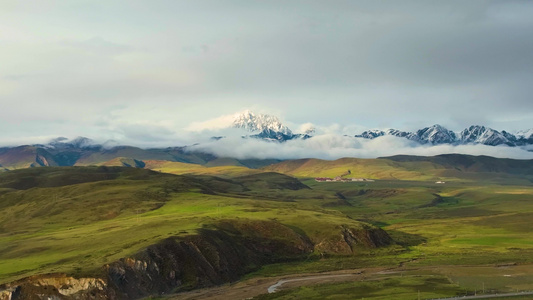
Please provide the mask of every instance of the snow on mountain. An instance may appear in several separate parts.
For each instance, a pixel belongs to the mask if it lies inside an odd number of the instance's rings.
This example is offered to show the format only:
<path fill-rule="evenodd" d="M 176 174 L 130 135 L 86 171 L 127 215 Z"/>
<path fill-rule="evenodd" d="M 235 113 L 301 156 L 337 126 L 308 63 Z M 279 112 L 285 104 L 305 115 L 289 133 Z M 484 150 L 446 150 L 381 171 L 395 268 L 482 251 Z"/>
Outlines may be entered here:
<path fill-rule="evenodd" d="M 311 123 L 302 124 L 299 130 L 302 134 L 296 134 L 279 120 L 280 119 L 272 115 L 255 113 L 248 110 L 231 115 L 225 115 L 205 121 L 199 122 L 193 122 L 185 129 L 192 132 L 204 132 L 202 131 L 212 132 L 217 131 L 218 136 L 213 136 L 214 140 L 222 139 L 228 135 L 234 135 L 236 131 L 227 132 L 227 129 L 241 129 L 254 134 L 242 136 L 282 142 L 293 139 L 305 139 L 311 137 L 311 133 L 315 130 Z M 226 130 L 226 133 L 220 131 Z"/>
<path fill-rule="evenodd" d="M 416 133 L 411 132 L 407 132 L 395 129 L 387 129 L 386 131 L 378 130 L 370 130 L 366 131 L 359 135 L 355 135 L 355 137 L 360 137 L 368 139 L 373 139 L 385 135 L 389 135 L 406 138 L 423 144 L 429 143 L 433 144 L 454 143 L 456 140 L 456 134 L 440 125 L 433 125 L 433 126 L 418 130 Z"/>
<path fill-rule="evenodd" d="M 389 129 L 385 131 L 387 135 L 391 135 L 399 137 L 404 137 L 409 139 L 413 139 L 414 133 L 410 132 L 407 132 L 395 129 Z"/>
<path fill-rule="evenodd" d="M 408 132 L 395 129 L 388 129 L 384 131 L 380 130 L 369 130 L 354 136 L 359 138 L 373 139 L 385 135 L 389 135 L 406 138 L 417 142 L 421 144 L 431 144 L 435 145 L 442 144 L 450 144 L 454 145 L 467 144 L 480 144 L 492 146 L 504 145 L 513 146 L 521 146 L 533 144 L 533 129 L 519 132 L 515 135 L 506 131 L 499 131 L 483 126 L 475 125 L 465 129 L 458 134 L 440 125 L 435 125 L 418 130 L 415 132 Z"/>
<path fill-rule="evenodd" d="M 519 138 L 529 139 L 533 139 L 533 128 L 526 130 L 521 130 L 516 132 L 516 137 Z"/>
<path fill-rule="evenodd" d="M 313 133 L 315 132 L 315 128 L 309 123 L 303 125 L 304 132 L 300 134 L 295 134 L 276 117 L 271 115 L 261 114 L 256 114 L 248 110 L 241 113 L 236 114 L 231 127 L 244 129 L 251 132 L 259 132 L 249 137 L 273 141 L 277 141 L 282 142 L 295 139 L 306 139 L 311 138 Z"/>
<path fill-rule="evenodd" d="M 475 125 L 463 130 L 460 134 L 460 141 L 465 144 L 482 144 L 486 145 L 495 146 L 504 144 L 511 145 L 513 144 L 505 135 L 496 130 L 483 126 Z"/>
<path fill-rule="evenodd" d="M 369 139 L 373 139 L 378 137 L 383 136 L 386 134 L 384 131 L 380 130 L 367 130 L 369 131 L 365 131 L 359 135 L 355 135 L 355 137 L 359 137 Z"/>
<path fill-rule="evenodd" d="M 421 129 L 416 132 L 416 138 L 419 142 L 423 143 L 440 144 L 452 144 L 456 142 L 457 137 L 454 132 L 447 129 L 440 125 L 437 124 L 432 126 Z"/>
<path fill-rule="evenodd" d="M 276 117 L 271 115 L 261 114 L 256 114 L 248 110 L 241 113 L 235 115 L 235 118 L 233 122 L 233 128 L 241 128 L 251 132 L 271 132 L 280 133 L 289 136 L 293 134 L 291 130 L 286 126 L 282 124 L 280 120 Z"/>
<path fill-rule="evenodd" d="M 188 129 L 192 131 L 211 130 L 218 130 L 231 128 L 242 129 L 253 134 L 242 137 L 248 137 L 281 142 L 294 139 L 306 139 L 311 137 L 315 130 L 314 126 L 310 123 L 303 124 L 300 129 L 301 134 L 296 134 L 281 122 L 280 119 L 275 116 L 264 114 L 257 114 L 251 111 L 247 110 L 236 114 L 223 116 L 218 118 L 202 122 L 193 123 Z M 211 140 L 219 140 L 225 138 L 225 136 L 214 136 Z"/>
<path fill-rule="evenodd" d="M 48 144 L 43 146 L 49 147 L 56 148 L 80 148 L 78 149 L 87 148 L 98 146 L 93 140 L 85 137 L 80 137 L 70 140 L 67 138 L 63 137 L 59 137 L 51 140 Z"/>

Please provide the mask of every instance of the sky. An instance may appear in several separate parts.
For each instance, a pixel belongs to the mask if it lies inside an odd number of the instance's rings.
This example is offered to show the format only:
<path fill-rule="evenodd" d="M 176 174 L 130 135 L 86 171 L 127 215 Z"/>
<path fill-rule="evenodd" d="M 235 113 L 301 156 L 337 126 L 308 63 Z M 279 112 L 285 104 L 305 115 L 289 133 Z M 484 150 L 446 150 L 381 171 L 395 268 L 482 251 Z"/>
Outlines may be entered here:
<path fill-rule="evenodd" d="M 326 132 L 353 135 L 372 128 L 396 128 L 408 131 L 436 124 L 458 131 L 475 123 L 501 130 L 513 131 L 533 128 L 533 1 L 452 1 L 355 1 L 297 1 L 150 0 L 106 1 L 90 0 L 0 1 L 0 145 L 40 142 L 59 136 L 86 136 L 96 140 L 112 139 L 125 143 L 143 146 L 179 146 L 194 142 L 196 133 L 189 130 L 192 124 L 232 114 L 246 109 L 276 115 L 293 129 L 311 123 Z"/>

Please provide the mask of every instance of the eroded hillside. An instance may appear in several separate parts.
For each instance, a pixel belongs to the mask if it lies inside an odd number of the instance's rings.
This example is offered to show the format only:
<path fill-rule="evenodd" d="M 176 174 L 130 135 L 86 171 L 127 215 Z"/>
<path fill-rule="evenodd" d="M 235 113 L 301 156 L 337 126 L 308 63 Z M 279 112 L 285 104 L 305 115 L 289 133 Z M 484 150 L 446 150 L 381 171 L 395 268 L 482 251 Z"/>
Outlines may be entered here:
<path fill-rule="evenodd" d="M 294 178 L 276 173 L 266 173 L 225 179 L 209 176 L 180 176 L 133 168 L 107 167 L 72 167 L 68 168 L 35 168 L 8 172 L 0 176 L 0 207 L 5 213 L 0 219 L 0 280 L 4 283 L 2 295 L 16 299 L 30 299 L 35 293 L 63 298 L 106 298 L 129 299 L 150 295 L 213 285 L 236 280 L 241 276 L 266 264 L 303 259 L 311 256 L 338 255 L 355 255 L 373 248 L 387 246 L 394 243 L 384 230 L 350 219 L 338 211 L 300 202 L 313 196 L 311 189 Z"/>

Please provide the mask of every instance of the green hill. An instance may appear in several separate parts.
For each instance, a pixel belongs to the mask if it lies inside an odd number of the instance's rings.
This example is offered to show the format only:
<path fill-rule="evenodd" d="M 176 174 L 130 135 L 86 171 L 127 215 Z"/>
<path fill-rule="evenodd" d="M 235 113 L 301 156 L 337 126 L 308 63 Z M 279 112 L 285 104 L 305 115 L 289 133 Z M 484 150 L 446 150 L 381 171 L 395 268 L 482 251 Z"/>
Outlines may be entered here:
<path fill-rule="evenodd" d="M 144 164 L 144 168 L 166 173 L 181 175 L 183 174 L 200 175 L 208 175 L 231 178 L 245 175 L 259 173 L 261 171 L 241 166 L 225 165 L 215 166 L 211 166 L 177 162 L 148 160 L 143 162 Z"/>
<path fill-rule="evenodd" d="M 363 249 L 390 244 L 390 238 L 376 228 L 351 219 L 336 211 L 329 211 L 313 204 L 295 205 L 294 199 L 308 199 L 310 191 L 308 187 L 292 177 L 275 173 L 256 174 L 230 179 L 224 179 L 212 176 L 174 175 L 136 168 L 99 166 L 95 167 L 65 167 L 31 168 L 6 172 L 0 175 L 0 284 L 37 274 L 63 273 L 70 275 L 102 278 L 105 265 L 133 255 L 168 238 L 183 238 L 200 234 L 202 228 L 220 228 L 220 220 L 227 220 L 225 224 L 235 222 L 247 222 L 252 226 L 256 221 L 274 222 L 273 226 L 287 226 L 310 243 L 312 251 L 345 254 L 357 253 L 356 249 Z M 287 239 L 276 234 L 290 234 L 279 231 L 265 232 L 268 238 L 263 242 L 269 244 L 268 240 Z M 276 257 L 285 257 L 283 247 L 278 249 L 273 241 L 269 251 Z M 364 233 L 357 232 L 377 230 L 375 238 L 363 239 Z M 232 230 L 226 225 L 224 230 L 229 230 L 245 232 L 245 227 L 235 224 Z M 353 236 L 353 243 L 344 239 L 343 234 Z M 305 252 L 296 257 L 305 257 L 311 253 Z"/>
<path fill-rule="evenodd" d="M 132 299 L 220 284 L 246 276 L 280 276 L 303 273 L 382 267 L 403 272 L 382 274 L 400 286 L 411 278 L 415 287 L 406 297 L 414 300 L 418 290 L 434 290 L 432 283 L 418 280 L 420 275 L 443 279 L 448 291 L 435 293 L 435 297 L 450 297 L 459 292 L 475 293 L 482 281 L 502 291 L 532 289 L 529 275 L 520 275 L 523 269 L 532 274 L 533 237 L 529 224 L 533 215 L 531 161 L 459 155 L 441 155 L 433 157 L 399 156 L 375 159 L 346 158 L 333 161 L 313 159 L 285 161 L 257 171 L 241 166 L 204 166 L 191 163 L 114 158 L 101 166 L 28 168 L 0 173 L 0 296 L 13 297 L 14 293 L 30 298 L 37 294 L 63 299 Z M 339 176 L 381 179 L 374 182 L 316 182 L 312 176 Z M 357 286 L 342 286 L 342 295 L 353 294 Z M 445 179 L 447 184 L 435 184 L 436 179 Z M 412 276 L 403 276 L 404 269 L 412 272 Z M 503 279 L 502 274 L 517 274 Z"/>
<path fill-rule="evenodd" d="M 344 175 L 349 170 L 351 174 L 345 177 L 356 178 L 360 177 L 364 178 L 388 180 L 440 180 L 455 181 L 462 180 L 475 181 L 479 180 L 486 181 L 529 182 L 533 177 L 533 160 L 502 159 L 484 156 L 475 156 L 454 154 L 429 157 L 407 156 L 398 156 L 373 159 L 343 158 L 331 161 L 315 159 L 289 160 L 265 167 L 262 170 L 282 173 L 300 177 L 334 177 Z"/>
<path fill-rule="evenodd" d="M 431 157 L 415 156 L 399 156 L 385 157 L 384 159 L 405 163 L 410 162 L 416 162 L 420 163 L 427 162 L 435 164 L 446 169 L 452 169 L 464 172 L 487 173 L 504 173 L 522 175 L 533 175 L 533 160 L 521 160 L 513 159 L 497 158 L 486 156 L 476 156 L 457 154 L 445 154 Z"/>

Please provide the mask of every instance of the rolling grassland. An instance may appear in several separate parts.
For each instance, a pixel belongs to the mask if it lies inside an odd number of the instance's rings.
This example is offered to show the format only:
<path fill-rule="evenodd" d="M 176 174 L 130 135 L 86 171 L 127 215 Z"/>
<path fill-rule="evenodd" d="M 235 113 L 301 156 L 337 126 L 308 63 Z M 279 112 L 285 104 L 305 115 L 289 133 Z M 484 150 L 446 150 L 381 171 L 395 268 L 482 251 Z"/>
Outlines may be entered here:
<path fill-rule="evenodd" d="M 440 185 L 429 182 L 378 182 L 362 184 L 352 183 L 315 183 L 310 180 L 305 182 L 315 190 L 337 192 L 343 202 L 330 202 L 327 206 L 332 207 L 355 219 L 372 223 L 385 229 L 397 243 L 406 247 L 404 251 L 395 254 L 375 252 L 375 256 L 351 258 L 335 258 L 327 262 L 321 261 L 285 266 L 270 265 L 263 268 L 260 275 L 279 274 L 317 270 L 329 271 L 341 269 L 369 267 L 386 265 L 390 267 L 392 273 L 385 275 L 370 275 L 363 281 L 330 284 L 303 287 L 257 298 L 260 299 L 349 299 L 357 295 L 358 299 L 416 299 L 420 293 L 422 299 L 469 295 L 533 290 L 533 236 L 530 225 L 533 215 L 533 186 L 459 183 Z"/>
<path fill-rule="evenodd" d="M 528 164 L 482 158 L 432 158 L 420 162 L 410 156 L 391 159 L 363 160 L 347 159 L 330 162 L 313 160 L 284 162 L 258 170 L 239 166 L 200 166 L 172 162 L 144 161 L 145 166 L 155 170 L 107 166 L 89 167 L 33 168 L 0 173 L 0 285 L 34 276 L 62 274 L 76 278 L 98 278 L 111 285 L 115 279 L 109 273 L 110 268 L 127 271 L 129 262 L 162 264 L 149 253 L 165 256 L 164 248 L 185 249 L 183 245 L 211 245 L 202 254 L 216 272 L 238 266 L 241 283 L 252 288 L 261 280 L 277 280 L 292 276 L 362 270 L 362 276 L 352 280 L 283 286 L 277 293 L 266 295 L 266 289 L 256 291 L 257 299 L 392 299 L 389 295 L 396 295 L 395 299 L 424 299 L 533 289 L 533 236 L 530 225 L 533 215 L 533 188 Z M 115 298 L 141 297 L 207 287 L 239 279 L 231 276 L 199 281 L 203 273 L 182 267 L 180 282 L 152 288 L 136 274 L 143 291 L 131 291 L 120 285 L 113 289 Z M 314 176 L 339 176 L 349 170 L 353 178 L 373 178 L 374 182 L 315 182 Z M 233 251 L 242 251 L 251 259 L 237 263 L 221 250 L 228 247 L 224 239 L 237 246 Z M 271 171 L 284 172 L 298 177 L 288 176 Z M 195 259 L 184 265 L 194 266 Z M 435 180 L 446 180 L 439 185 Z"/>

